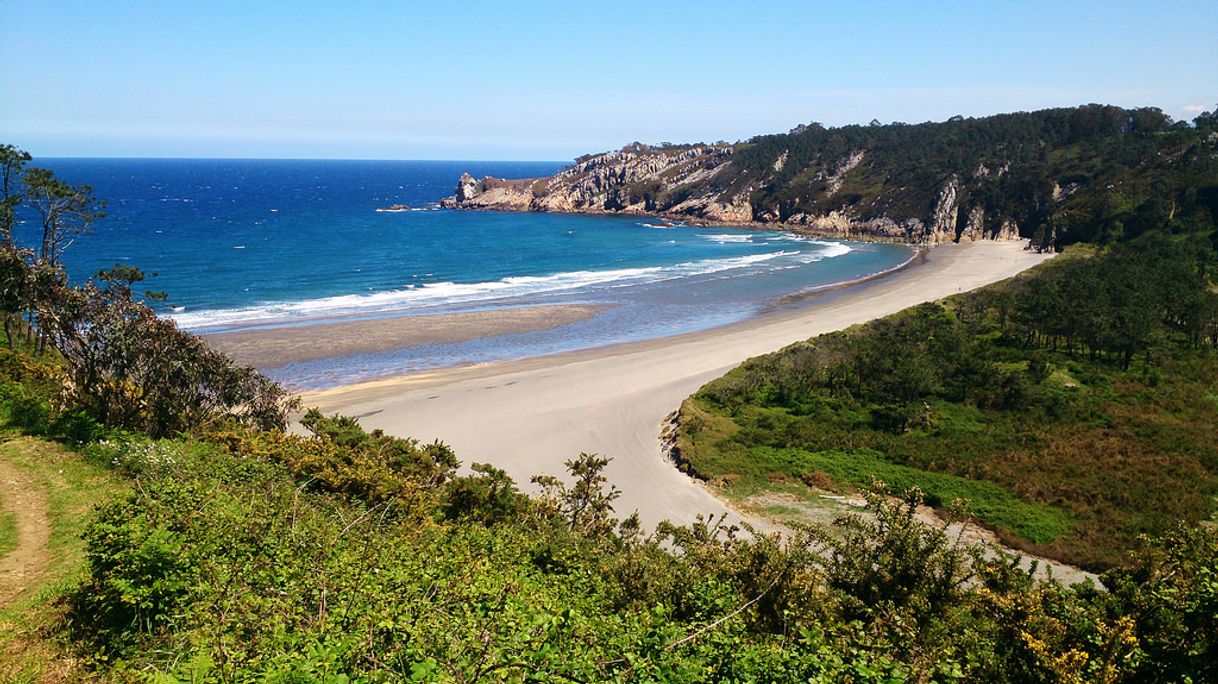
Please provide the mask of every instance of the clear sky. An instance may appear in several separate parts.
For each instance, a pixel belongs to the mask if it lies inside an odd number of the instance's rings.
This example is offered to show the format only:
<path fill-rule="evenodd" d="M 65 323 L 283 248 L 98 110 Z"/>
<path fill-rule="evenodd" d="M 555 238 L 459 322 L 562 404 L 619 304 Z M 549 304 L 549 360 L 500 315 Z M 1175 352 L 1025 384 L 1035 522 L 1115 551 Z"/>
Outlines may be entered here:
<path fill-rule="evenodd" d="M 830 125 L 897 120 L 911 122 L 1094 102 L 1159 107 L 1175 118 L 1189 118 L 1218 104 L 1218 2 L 1071 2 L 891 2 L 593 2 L 368 2 L 350 1 L 0 0 L 0 141 L 16 144 L 39 156 L 175 156 L 433 159 L 564 159 L 637 141 L 733 141 L 815 120 Z"/>

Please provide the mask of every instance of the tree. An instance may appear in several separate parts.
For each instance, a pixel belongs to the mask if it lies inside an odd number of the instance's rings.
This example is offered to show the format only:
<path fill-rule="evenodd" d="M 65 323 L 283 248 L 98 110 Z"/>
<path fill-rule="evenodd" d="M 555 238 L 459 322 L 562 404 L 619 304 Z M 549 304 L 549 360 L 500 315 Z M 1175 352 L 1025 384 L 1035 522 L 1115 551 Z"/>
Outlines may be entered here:
<path fill-rule="evenodd" d="M 1193 119 L 1193 123 L 1196 128 L 1200 130 L 1205 130 L 1218 129 L 1218 105 L 1212 112 L 1203 112 L 1199 114 Z"/>
<path fill-rule="evenodd" d="M 12 248 L 14 244 L 12 231 L 15 223 L 15 207 L 20 204 L 21 196 L 18 187 L 26 161 L 31 161 L 31 154 L 8 144 L 0 144 L 0 245 Z"/>
<path fill-rule="evenodd" d="M 254 369 L 235 365 L 227 356 L 208 347 L 201 338 L 178 329 L 173 321 L 157 317 L 150 307 L 137 299 L 131 286 L 144 278 L 137 268 L 119 267 L 99 274 L 77 289 L 60 280 L 36 298 L 40 328 L 63 357 L 70 381 L 65 384 L 63 401 L 71 408 L 83 410 L 107 427 L 140 430 L 154 437 L 200 432 L 225 419 L 263 429 L 284 429 L 288 412 L 297 405 L 284 389 Z"/>
<path fill-rule="evenodd" d="M 35 168 L 27 170 L 23 177 L 26 198 L 40 216 L 42 227 L 41 243 L 37 255 L 38 259 L 50 265 L 58 264 L 61 253 L 70 246 L 77 236 L 89 231 L 93 222 L 104 217 L 104 202 L 93 197 L 91 185 L 73 186 L 56 178 L 51 170 Z"/>
<path fill-rule="evenodd" d="M 616 525 L 612 504 L 620 495 L 620 491 L 614 486 L 605 487 L 608 481 L 602 472 L 611 459 L 595 454 L 581 453 L 578 458 L 566 460 L 566 465 L 570 474 L 574 479 L 574 484 L 569 487 L 556 477 L 547 475 L 534 476 L 531 481 L 542 488 L 540 502 L 543 508 L 564 519 L 571 530 L 577 530 L 590 537 L 602 536 L 611 533 Z"/>

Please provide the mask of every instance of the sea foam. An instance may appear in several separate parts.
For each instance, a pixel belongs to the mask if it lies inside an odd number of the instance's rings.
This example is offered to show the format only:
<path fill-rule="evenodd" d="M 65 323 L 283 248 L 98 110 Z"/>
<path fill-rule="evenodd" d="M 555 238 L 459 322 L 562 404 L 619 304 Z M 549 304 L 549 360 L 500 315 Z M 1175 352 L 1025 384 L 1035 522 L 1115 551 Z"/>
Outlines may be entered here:
<path fill-rule="evenodd" d="M 471 283 L 439 282 L 368 294 L 351 294 L 298 301 L 272 302 L 250 307 L 176 312 L 170 316 L 183 328 L 194 330 L 209 330 L 254 325 L 289 323 L 330 318 L 412 312 L 416 310 L 497 303 L 540 295 L 577 290 L 591 291 L 639 285 L 714 274 L 768 264 L 776 267 L 811 263 L 850 252 L 850 247 L 837 243 L 819 243 L 825 248 L 814 252 L 786 250 L 726 258 L 697 260 L 662 266 L 619 269 L 573 271 L 541 276 L 512 276 L 493 281 Z"/>

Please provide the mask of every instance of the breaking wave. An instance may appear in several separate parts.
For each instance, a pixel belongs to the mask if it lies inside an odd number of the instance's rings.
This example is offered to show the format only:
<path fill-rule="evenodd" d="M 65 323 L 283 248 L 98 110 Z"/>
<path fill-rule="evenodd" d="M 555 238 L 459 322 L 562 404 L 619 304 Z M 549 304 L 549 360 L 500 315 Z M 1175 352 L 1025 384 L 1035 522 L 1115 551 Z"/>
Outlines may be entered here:
<path fill-rule="evenodd" d="M 594 291 L 708 275 L 753 267 L 768 270 L 809 263 L 849 253 L 851 247 L 838 243 L 816 242 L 820 250 L 783 250 L 751 255 L 693 261 L 661 266 L 602 270 L 580 270 L 541 276 L 514 276 L 492 281 L 471 283 L 439 282 L 368 294 L 350 294 L 298 301 L 270 302 L 250 307 L 175 312 L 169 315 L 183 328 L 194 330 L 226 328 L 250 325 L 301 322 L 327 318 L 408 312 L 417 309 L 477 305 L 574 290 Z"/>

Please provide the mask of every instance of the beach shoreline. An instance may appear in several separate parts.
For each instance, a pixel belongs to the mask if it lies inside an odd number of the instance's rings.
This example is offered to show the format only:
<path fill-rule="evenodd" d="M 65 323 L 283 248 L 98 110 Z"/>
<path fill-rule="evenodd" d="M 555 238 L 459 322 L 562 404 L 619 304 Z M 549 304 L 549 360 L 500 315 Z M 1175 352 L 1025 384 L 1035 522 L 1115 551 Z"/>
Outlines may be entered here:
<path fill-rule="evenodd" d="M 466 363 L 338 384 L 331 387 L 304 389 L 298 393 L 307 405 L 314 400 L 328 404 L 358 395 L 362 401 L 395 388 L 441 385 L 470 376 L 489 376 L 536 370 L 553 366 L 651 351 L 671 345 L 700 340 L 711 340 L 722 335 L 748 330 L 753 327 L 797 320 L 815 313 L 809 310 L 824 304 L 839 296 L 862 291 L 873 286 L 882 286 L 885 280 L 907 270 L 915 269 L 927 260 L 929 249 L 921 248 L 899 266 L 871 275 L 788 295 L 746 319 L 699 330 L 632 341 L 613 343 L 516 359 Z M 256 331 L 260 335 L 266 331 Z"/>
<path fill-rule="evenodd" d="M 464 463 L 489 462 L 506 470 L 518 482 L 526 484 L 534 473 L 563 473 L 564 461 L 586 450 L 615 458 L 607 473 L 623 493 L 618 512 L 638 511 L 647 525 L 668 519 L 687 524 L 699 513 L 727 513 L 725 506 L 664 459 L 660 451 L 660 422 L 694 391 L 747 359 L 822 334 L 872 320 L 926 301 L 932 301 L 1010 277 L 1050 257 L 1025 249 L 1026 242 L 1009 241 L 943 245 L 932 248 L 904 268 L 877 279 L 817 294 L 796 306 L 768 312 L 741 322 L 692 333 L 517 360 L 465 365 L 345 385 L 301 394 L 306 406 L 363 417 L 367 427 L 429 441 L 437 438 L 452 445 Z"/>
<path fill-rule="evenodd" d="M 472 463 L 489 463 L 506 471 L 524 491 L 534 492 L 531 477 L 537 474 L 565 475 L 565 461 L 587 451 L 612 458 L 605 475 L 622 492 L 614 507 L 619 518 L 637 512 L 646 529 L 664 520 L 687 524 L 713 516 L 730 524 L 745 522 L 764 532 L 779 529 L 773 522 L 736 511 L 708 485 L 681 472 L 664 451 L 661 436 L 665 420 L 691 393 L 748 359 L 821 334 L 840 330 L 909 308 L 1007 279 L 1052 257 L 1025 249 L 1026 241 L 943 244 L 923 251 L 902 268 L 850 286 L 816 293 L 795 307 L 787 307 L 737 323 L 692 333 L 518 360 L 467 365 L 351 384 L 303 394 L 305 406 L 357 417 L 365 427 L 424 441 L 440 440 L 452 446 L 466 471 Z M 1041 562 L 1062 577 L 1083 577 L 1075 568 L 1042 558 Z"/>

